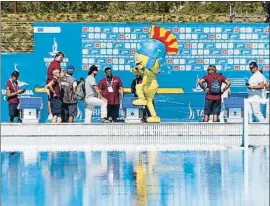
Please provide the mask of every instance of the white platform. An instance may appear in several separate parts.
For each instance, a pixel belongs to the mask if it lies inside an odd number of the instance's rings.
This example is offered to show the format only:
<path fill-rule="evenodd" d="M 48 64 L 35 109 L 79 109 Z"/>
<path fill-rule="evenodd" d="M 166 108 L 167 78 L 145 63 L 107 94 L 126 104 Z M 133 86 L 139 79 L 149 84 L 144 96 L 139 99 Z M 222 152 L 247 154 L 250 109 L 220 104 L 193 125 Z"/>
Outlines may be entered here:
<path fill-rule="evenodd" d="M 31 149 L 42 150 L 53 150 L 68 151 L 72 150 L 76 151 L 81 150 L 92 150 L 106 149 L 124 150 L 129 148 L 134 150 L 153 149 L 177 150 L 178 149 L 205 149 L 210 148 L 214 149 L 228 147 L 238 147 L 242 145 L 243 129 L 243 124 L 237 123 L 197 123 L 171 123 L 149 124 L 125 124 L 121 123 L 117 124 L 30 124 L 1 124 L 1 147 L 2 151 L 14 151 Z M 249 141 L 250 145 L 259 146 L 269 146 L 269 124 L 249 124 Z"/>

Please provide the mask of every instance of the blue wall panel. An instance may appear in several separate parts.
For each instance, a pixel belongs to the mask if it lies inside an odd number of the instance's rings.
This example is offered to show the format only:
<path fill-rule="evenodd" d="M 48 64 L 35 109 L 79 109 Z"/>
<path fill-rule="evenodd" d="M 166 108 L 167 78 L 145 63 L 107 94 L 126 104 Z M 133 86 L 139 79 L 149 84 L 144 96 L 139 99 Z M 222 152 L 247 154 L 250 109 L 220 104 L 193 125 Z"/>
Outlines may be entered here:
<path fill-rule="evenodd" d="M 251 61 L 256 61 L 265 71 L 265 76 L 269 79 L 269 24 L 163 24 L 155 24 L 168 29 L 175 34 L 179 45 L 179 55 L 167 55 L 168 70 L 164 71 L 158 76 L 160 88 L 182 88 L 185 94 L 158 94 L 155 101 L 158 113 L 164 121 L 197 121 L 201 120 L 204 101 L 204 93 L 198 88 L 197 81 L 206 74 L 206 69 L 209 64 L 215 64 L 218 70 L 228 77 L 232 83 L 231 92 L 236 93 L 246 92 L 245 83 L 251 75 L 247 65 Z M 48 64 L 52 61 L 57 51 L 65 52 L 65 57 L 62 67 L 71 64 L 76 68 L 74 76 L 78 78 L 87 76 L 87 70 L 92 63 L 98 65 L 102 71 L 106 66 L 112 67 L 114 75 L 119 76 L 122 80 L 125 88 L 129 88 L 134 76 L 129 71 L 134 65 L 134 53 L 139 42 L 149 39 L 149 28 L 154 24 L 127 23 L 34 23 L 34 52 L 30 54 L 2 54 L 2 85 L 2 122 L 8 121 L 7 103 L 5 99 L 6 90 L 5 85 L 12 71 L 16 69 L 20 71 L 20 85 L 28 91 L 25 95 L 43 96 L 44 100 L 44 108 L 42 112 L 42 122 L 46 122 L 47 115 L 46 104 L 47 94 L 35 91 L 35 89 L 44 87 L 45 83 Z M 79 115 L 75 121 L 83 121 L 85 104 L 79 103 Z M 97 120 L 100 115 L 100 110 L 96 108 L 93 118 Z M 100 80 L 105 74 L 101 72 L 96 79 Z"/>

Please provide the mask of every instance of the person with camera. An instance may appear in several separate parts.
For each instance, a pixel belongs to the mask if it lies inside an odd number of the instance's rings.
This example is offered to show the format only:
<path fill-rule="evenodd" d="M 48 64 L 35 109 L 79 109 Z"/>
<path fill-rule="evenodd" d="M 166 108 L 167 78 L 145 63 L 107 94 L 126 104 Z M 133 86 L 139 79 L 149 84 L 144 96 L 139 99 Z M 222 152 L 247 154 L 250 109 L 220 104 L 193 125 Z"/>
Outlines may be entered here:
<path fill-rule="evenodd" d="M 11 78 L 7 81 L 6 85 L 7 93 L 7 97 L 9 112 L 9 118 L 10 116 L 9 122 L 12 123 L 14 122 L 14 118 L 17 117 L 19 117 L 18 118 L 17 122 L 20 123 L 22 122 L 19 116 L 19 110 L 17 109 L 19 102 L 19 100 L 18 95 L 23 93 L 26 91 L 24 90 L 20 90 L 19 87 L 18 83 L 19 73 L 18 71 L 14 71 L 13 73 L 12 71 Z"/>
<path fill-rule="evenodd" d="M 263 75 L 259 70 L 258 66 L 256 62 L 250 62 L 249 66 L 250 72 L 251 70 L 252 75 L 246 85 L 248 89 L 248 95 L 249 93 L 248 99 L 251 100 L 262 100 L 263 98 L 263 94 L 265 86 L 265 79 Z M 257 121 L 262 122 L 266 121 L 261 111 L 260 104 L 259 102 L 252 102 L 250 103 L 249 112 L 249 121 L 252 122 L 253 122 L 253 117 L 252 113 L 253 113 Z"/>

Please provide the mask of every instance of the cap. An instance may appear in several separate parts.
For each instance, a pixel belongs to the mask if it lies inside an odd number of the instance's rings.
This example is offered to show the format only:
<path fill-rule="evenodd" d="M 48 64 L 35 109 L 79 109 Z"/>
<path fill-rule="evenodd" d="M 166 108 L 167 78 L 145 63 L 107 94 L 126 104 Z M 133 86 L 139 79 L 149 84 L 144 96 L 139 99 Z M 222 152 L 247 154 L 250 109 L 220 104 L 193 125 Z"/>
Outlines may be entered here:
<path fill-rule="evenodd" d="M 72 65 L 68 65 L 66 68 L 66 72 L 69 74 L 73 74 L 74 72 L 74 66 Z"/>
<path fill-rule="evenodd" d="M 90 66 L 88 74 L 90 75 L 91 74 L 95 71 L 98 71 L 98 67 L 94 65 L 93 65 L 91 66 Z"/>

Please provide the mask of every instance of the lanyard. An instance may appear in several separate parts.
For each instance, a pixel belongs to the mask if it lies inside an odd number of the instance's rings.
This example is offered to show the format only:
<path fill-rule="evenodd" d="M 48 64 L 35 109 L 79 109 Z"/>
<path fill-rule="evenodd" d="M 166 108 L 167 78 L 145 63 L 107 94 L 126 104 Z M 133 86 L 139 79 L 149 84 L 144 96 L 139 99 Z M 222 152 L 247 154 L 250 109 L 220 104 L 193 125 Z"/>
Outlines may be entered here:
<path fill-rule="evenodd" d="M 19 91 L 18 90 L 18 85 L 14 83 L 10 80 L 11 83 L 15 92 Z"/>
<path fill-rule="evenodd" d="M 107 87 L 112 87 L 113 83 L 113 78 L 112 76 L 110 84 L 107 78 L 106 77 L 106 81 Z"/>

